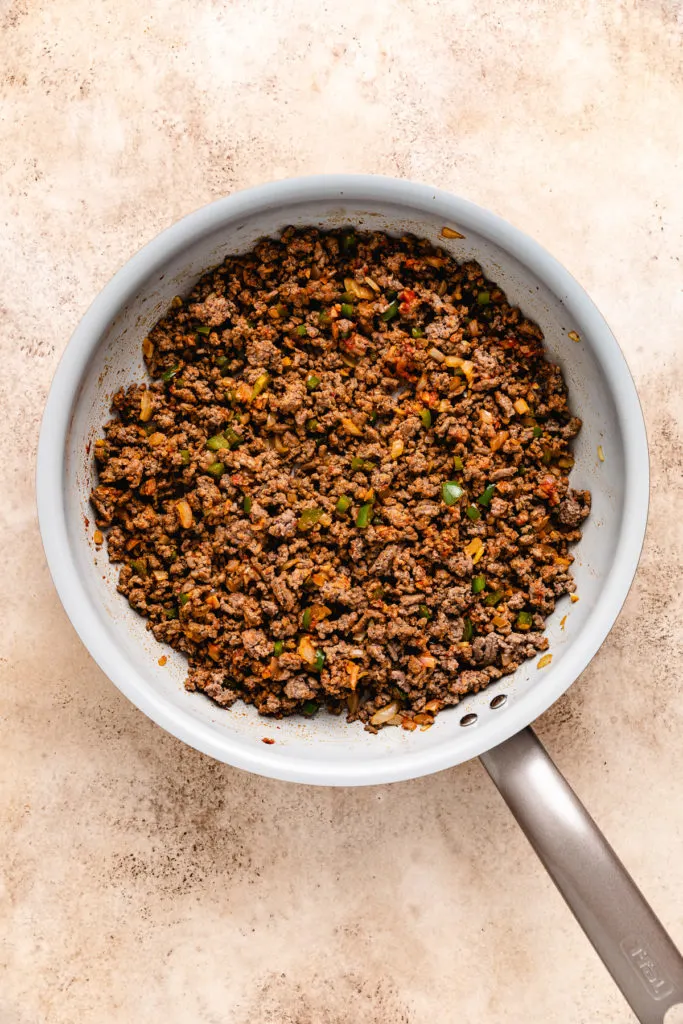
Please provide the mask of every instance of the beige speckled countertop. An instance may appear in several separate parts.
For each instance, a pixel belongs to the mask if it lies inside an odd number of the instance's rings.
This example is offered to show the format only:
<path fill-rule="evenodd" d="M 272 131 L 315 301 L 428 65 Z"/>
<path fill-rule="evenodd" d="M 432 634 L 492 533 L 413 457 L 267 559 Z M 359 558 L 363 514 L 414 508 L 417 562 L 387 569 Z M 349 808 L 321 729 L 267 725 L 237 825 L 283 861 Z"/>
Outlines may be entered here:
<path fill-rule="evenodd" d="M 33 462 L 41 410 L 54 368 L 73 328 L 98 290 L 137 248 L 179 216 L 236 188 L 287 175 L 334 170 L 381 172 L 437 183 L 489 207 L 529 232 L 562 260 L 591 293 L 616 332 L 636 377 L 650 432 L 653 481 L 649 534 L 637 580 L 614 632 L 583 677 L 537 725 L 546 744 L 613 842 L 679 945 L 683 945 L 682 487 L 683 11 L 680 0 L 384 0 L 298 0 L 136 0 L 0 0 L 0 402 L 5 423 L 3 495 L 0 506 L 3 613 L 0 702 L 0 1024 L 358 1024 L 499 1024 L 614 1024 L 631 1019 L 624 1003 L 477 763 L 403 785 L 359 791 L 310 790 L 247 776 L 182 746 L 131 707 L 89 659 L 60 607 L 42 556 L 34 507 Z"/>

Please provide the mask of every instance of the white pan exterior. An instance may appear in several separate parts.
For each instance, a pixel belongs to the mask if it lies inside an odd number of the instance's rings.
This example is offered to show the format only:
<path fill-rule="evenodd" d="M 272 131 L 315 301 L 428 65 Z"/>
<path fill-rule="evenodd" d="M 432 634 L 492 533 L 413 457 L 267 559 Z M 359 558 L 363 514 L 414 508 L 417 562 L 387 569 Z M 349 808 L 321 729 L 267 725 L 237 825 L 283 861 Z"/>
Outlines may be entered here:
<path fill-rule="evenodd" d="M 534 720 L 568 688 L 600 647 L 621 608 L 635 572 L 646 525 L 649 480 L 646 436 L 637 394 L 620 349 L 600 313 L 578 283 L 541 247 L 498 217 L 448 193 L 409 182 L 373 176 L 336 175 L 284 180 L 232 195 L 195 212 L 154 239 L 133 257 L 97 297 L 72 336 L 57 371 L 45 409 L 39 445 L 37 483 L 40 526 L 51 573 L 67 614 L 98 665 L 136 706 L 176 737 L 219 760 L 265 776 L 319 785 L 366 785 L 408 779 L 450 767 L 493 747 Z M 536 660 L 440 716 L 428 732 L 385 729 L 376 737 L 340 718 L 320 713 L 315 719 L 267 720 L 239 703 L 228 711 L 183 688 L 184 657 L 156 643 L 140 618 L 115 589 L 117 570 L 93 544 L 93 513 L 87 498 L 95 477 L 88 448 L 109 416 L 110 397 L 118 387 L 144 378 L 140 342 L 177 293 L 186 294 L 203 272 L 229 253 L 246 251 L 263 235 L 275 234 L 287 224 L 335 227 L 346 225 L 426 237 L 461 259 L 478 259 L 485 271 L 544 331 L 549 358 L 561 364 L 569 388 L 571 409 L 585 421 L 576 444 L 572 486 L 591 489 L 594 507 L 574 554 L 578 604 L 563 598 L 548 623 L 552 665 L 537 671 Z M 442 226 L 455 227 L 465 239 L 441 238 Z M 494 711 L 489 704 L 498 693 L 508 700 Z M 476 724 L 461 727 L 462 716 L 475 712 Z M 162 652 L 169 657 L 165 668 L 157 664 Z"/>

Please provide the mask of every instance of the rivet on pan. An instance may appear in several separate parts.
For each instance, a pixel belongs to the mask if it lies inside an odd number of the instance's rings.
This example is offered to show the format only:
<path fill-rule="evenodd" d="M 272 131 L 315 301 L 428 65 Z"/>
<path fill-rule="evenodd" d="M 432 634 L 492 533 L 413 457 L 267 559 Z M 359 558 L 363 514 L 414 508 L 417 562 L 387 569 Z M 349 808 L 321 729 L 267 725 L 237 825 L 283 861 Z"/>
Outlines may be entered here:
<path fill-rule="evenodd" d="M 498 694 L 491 700 L 489 706 L 493 709 L 499 708 L 505 704 L 507 700 L 507 696 L 503 694 Z"/>
<path fill-rule="evenodd" d="M 476 713 L 470 713 L 462 717 L 460 721 L 460 725 L 464 727 L 472 725 L 477 721 L 478 717 Z"/>

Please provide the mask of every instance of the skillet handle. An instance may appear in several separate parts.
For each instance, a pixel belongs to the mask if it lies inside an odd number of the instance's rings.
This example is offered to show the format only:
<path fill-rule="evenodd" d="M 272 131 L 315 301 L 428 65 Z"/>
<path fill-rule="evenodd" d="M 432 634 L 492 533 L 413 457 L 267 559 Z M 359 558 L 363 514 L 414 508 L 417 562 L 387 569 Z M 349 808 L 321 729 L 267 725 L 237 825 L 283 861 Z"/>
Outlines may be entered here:
<path fill-rule="evenodd" d="M 526 729 L 481 756 L 482 762 L 557 887 L 590 940 L 641 1024 L 662 1024 L 669 1007 L 683 1002 L 683 959 L 626 870 L 566 781 L 560 773 L 531 729 Z"/>

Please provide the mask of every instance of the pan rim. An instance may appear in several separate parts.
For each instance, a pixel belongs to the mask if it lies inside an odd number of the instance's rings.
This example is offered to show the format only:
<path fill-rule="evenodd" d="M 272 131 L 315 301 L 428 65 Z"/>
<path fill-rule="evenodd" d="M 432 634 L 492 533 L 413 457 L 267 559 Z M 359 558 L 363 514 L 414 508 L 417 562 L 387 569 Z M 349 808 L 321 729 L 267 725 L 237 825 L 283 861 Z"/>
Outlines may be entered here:
<path fill-rule="evenodd" d="M 156 236 L 129 260 L 96 297 L 73 334 L 58 365 L 45 406 L 39 441 L 36 474 L 38 517 L 45 554 L 57 592 L 71 622 L 96 663 L 131 702 L 172 735 L 216 759 L 266 777 L 317 785 L 370 785 L 415 778 L 454 766 L 504 741 L 536 719 L 564 693 L 597 653 L 617 618 L 635 575 L 646 530 L 649 494 L 649 462 L 644 420 L 635 385 L 618 343 L 593 301 L 566 269 L 538 243 L 496 215 L 456 195 L 422 184 L 383 176 L 339 174 L 284 179 L 231 194 L 197 210 Z M 295 203 L 337 198 L 394 204 L 408 209 L 439 212 L 465 229 L 470 228 L 510 253 L 560 298 L 591 343 L 604 368 L 624 445 L 625 499 L 615 554 L 596 610 L 557 665 L 547 670 L 543 687 L 532 687 L 480 728 L 469 730 L 455 743 L 444 743 L 421 751 L 397 752 L 372 760 L 306 758 L 289 753 L 286 744 L 262 747 L 235 734 L 216 734 L 209 726 L 169 703 L 149 685 L 134 663 L 120 650 L 100 623 L 71 553 L 63 489 L 67 437 L 83 377 L 93 351 L 109 324 L 155 269 L 224 221 Z"/>

